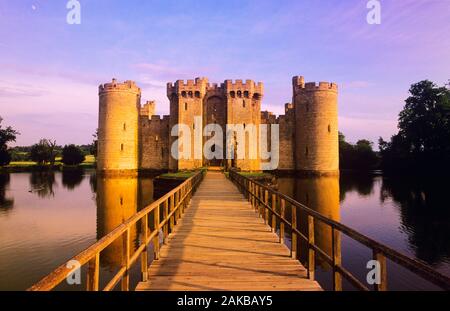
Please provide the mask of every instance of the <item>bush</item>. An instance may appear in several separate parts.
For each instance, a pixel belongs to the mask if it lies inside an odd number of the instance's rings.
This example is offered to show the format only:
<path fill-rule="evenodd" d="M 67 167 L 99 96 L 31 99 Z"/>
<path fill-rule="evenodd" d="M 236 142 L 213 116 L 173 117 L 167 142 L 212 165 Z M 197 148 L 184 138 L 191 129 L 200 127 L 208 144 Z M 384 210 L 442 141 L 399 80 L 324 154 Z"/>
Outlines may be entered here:
<path fill-rule="evenodd" d="M 9 164 L 11 161 L 11 156 L 6 148 L 0 148 L 0 166 L 4 166 Z"/>
<path fill-rule="evenodd" d="M 53 151 L 51 146 L 47 140 L 43 139 L 39 143 L 32 146 L 30 152 L 30 156 L 31 160 L 36 162 L 41 165 L 45 164 L 47 162 L 52 162 L 54 158 L 54 156 Z"/>
<path fill-rule="evenodd" d="M 74 145 L 65 145 L 63 149 L 62 154 L 62 158 L 61 162 L 65 164 L 66 165 L 77 165 L 81 163 L 85 160 L 85 156 L 80 148 Z"/>
<path fill-rule="evenodd" d="M 11 155 L 11 161 L 18 162 L 22 162 L 31 161 L 30 156 L 28 152 L 20 152 L 13 148 L 9 150 Z"/>

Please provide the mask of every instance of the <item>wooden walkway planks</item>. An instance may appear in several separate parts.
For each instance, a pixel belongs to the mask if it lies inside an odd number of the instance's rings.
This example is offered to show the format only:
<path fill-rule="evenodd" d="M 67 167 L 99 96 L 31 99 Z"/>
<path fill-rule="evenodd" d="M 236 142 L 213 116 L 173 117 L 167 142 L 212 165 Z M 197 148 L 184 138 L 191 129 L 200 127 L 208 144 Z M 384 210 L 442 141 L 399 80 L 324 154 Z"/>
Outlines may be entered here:
<path fill-rule="evenodd" d="M 139 283 L 136 290 L 178 290 L 183 291 L 206 290 L 257 290 L 261 291 L 280 290 L 322 290 L 317 282 L 307 279 L 305 268 L 296 260 L 290 258 L 290 252 L 287 247 L 279 243 L 279 238 L 257 215 L 252 207 L 233 184 L 220 172 L 208 172 L 191 201 L 189 207 L 165 246 L 161 250 L 160 259 L 153 262 L 149 269 L 149 281 Z"/>

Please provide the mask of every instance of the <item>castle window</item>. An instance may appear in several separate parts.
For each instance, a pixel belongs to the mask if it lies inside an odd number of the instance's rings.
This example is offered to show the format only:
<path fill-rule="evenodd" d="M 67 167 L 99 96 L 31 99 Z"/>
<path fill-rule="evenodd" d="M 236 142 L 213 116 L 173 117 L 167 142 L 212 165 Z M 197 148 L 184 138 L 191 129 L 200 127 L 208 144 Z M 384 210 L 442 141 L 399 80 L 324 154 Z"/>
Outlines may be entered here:
<path fill-rule="evenodd" d="M 124 149 L 124 144 L 121 144 L 121 151 L 125 150 Z"/>
<path fill-rule="evenodd" d="M 193 129 L 195 129 L 195 123 L 193 123 Z"/>
<path fill-rule="evenodd" d="M 243 124 L 244 130 L 246 128 L 246 124 L 244 122 Z"/>
<path fill-rule="evenodd" d="M 243 106 L 245 109 L 246 104 L 245 100 L 243 100 Z"/>
<path fill-rule="evenodd" d="M 308 146 L 307 148 L 306 146 L 305 155 L 306 156 L 308 156 L 309 152 Z"/>
<path fill-rule="evenodd" d="M 185 104 L 185 110 L 189 109 L 188 108 L 187 101 Z"/>
<path fill-rule="evenodd" d="M 253 95 L 253 99 L 256 100 L 260 100 L 261 97 L 260 94 L 256 93 Z"/>
<path fill-rule="evenodd" d="M 182 91 L 182 94 L 181 92 L 182 97 L 186 97 L 186 91 Z"/>
<path fill-rule="evenodd" d="M 198 98 L 200 98 L 200 92 L 198 91 L 195 92 L 195 97 Z"/>
<path fill-rule="evenodd" d="M 231 90 L 230 95 L 232 98 L 235 98 L 235 93 L 236 92 L 232 91 Z"/>
<path fill-rule="evenodd" d="M 237 95 L 240 99 L 242 97 L 242 93 L 239 89 L 239 91 L 237 91 Z"/>
<path fill-rule="evenodd" d="M 328 132 L 331 133 L 331 125 L 328 125 Z"/>
<path fill-rule="evenodd" d="M 189 91 L 188 94 L 191 99 L 193 96 L 193 92 L 191 91 Z"/>
<path fill-rule="evenodd" d="M 245 98 L 249 98 L 249 92 L 248 91 L 244 91 L 244 96 Z"/>
<path fill-rule="evenodd" d="M 157 134 L 155 137 L 155 141 L 158 142 L 159 140 L 159 136 Z"/>
<path fill-rule="evenodd" d="M 161 156 L 164 157 L 164 150 L 165 149 L 161 148 Z"/>
<path fill-rule="evenodd" d="M 126 131 L 126 123 L 124 123 L 123 126 L 123 130 Z"/>
<path fill-rule="evenodd" d="M 123 197 L 120 197 L 120 205 L 123 205 Z"/>

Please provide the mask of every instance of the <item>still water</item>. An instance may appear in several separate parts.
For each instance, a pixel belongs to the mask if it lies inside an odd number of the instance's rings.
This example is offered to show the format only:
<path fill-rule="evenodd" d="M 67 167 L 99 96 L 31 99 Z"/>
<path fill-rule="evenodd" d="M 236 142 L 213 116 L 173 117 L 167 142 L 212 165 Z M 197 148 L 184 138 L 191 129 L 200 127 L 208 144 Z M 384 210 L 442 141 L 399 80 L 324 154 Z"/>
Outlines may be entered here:
<path fill-rule="evenodd" d="M 70 172 L 43 172 L 0 174 L 0 290 L 24 290 L 63 263 L 108 233 L 138 211 L 168 191 L 170 187 L 155 189 L 153 178 L 97 178 L 95 171 L 74 171 Z M 101 253 L 100 285 L 104 286 L 121 265 L 122 241 L 119 239 Z M 80 290 L 85 288 L 85 274 L 83 269 L 82 279 L 83 285 L 77 286 L 64 284 L 57 289 L 70 290 Z M 139 278 L 139 264 L 130 276 L 131 285 L 136 285 Z M 138 229 L 131 230 L 132 252 L 138 242 Z"/>
<path fill-rule="evenodd" d="M 98 178 L 94 171 L 77 171 L 73 172 L 0 174 L 0 290 L 23 290 L 81 251 L 168 190 L 156 186 L 153 178 Z M 450 275 L 450 210 L 444 181 L 434 181 L 407 179 L 393 179 L 380 176 L 349 176 L 344 174 L 339 178 L 318 178 L 314 179 L 279 177 L 276 182 L 277 189 L 314 209 L 406 254 L 411 257 L 420 259 L 446 275 Z M 361 280 L 365 280 L 367 262 L 371 256 L 371 251 L 342 235 L 341 241 L 343 265 Z M 389 289 L 421 290 L 435 289 L 434 286 L 388 261 Z M 120 265 L 121 241 L 117 241 L 101 253 L 101 282 L 104 286 Z M 331 289 L 331 273 L 327 265 L 317 259 L 316 277 L 324 288 Z M 323 226 L 316 225 L 316 243 L 328 252 L 331 246 L 331 236 L 329 230 Z M 131 287 L 139 280 L 139 264 L 131 274 Z M 57 289 L 80 290 L 85 286 L 71 286 L 64 284 Z M 131 238 L 137 246 L 139 232 L 131 230 Z M 344 289 L 352 289 L 349 285 L 344 283 Z M 303 261 L 302 248 L 300 244 L 300 256 Z"/>
<path fill-rule="evenodd" d="M 448 184 L 445 180 L 405 178 L 391 178 L 373 175 L 359 175 L 342 173 L 340 177 L 302 178 L 278 178 L 275 184 L 279 191 L 330 218 L 346 225 L 369 237 L 411 257 L 423 261 L 445 275 L 450 275 L 450 206 L 448 198 Z M 367 263 L 373 258 L 371 250 L 344 235 L 340 235 L 342 265 L 366 285 Z M 425 280 L 418 277 L 407 270 L 388 260 L 388 288 L 392 290 L 432 290 L 439 289 Z M 332 247 L 331 229 L 326 225 L 316 221 L 315 226 L 315 243 L 330 256 Z M 325 289 L 332 289 L 331 268 L 316 255 L 316 278 Z M 306 234 L 307 216 L 298 212 L 300 230 Z M 300 260 L 306 264 L 307 246 L 299 242 Z M 343 280 L 344 289 L 350 290 L 355 288 Z"/>

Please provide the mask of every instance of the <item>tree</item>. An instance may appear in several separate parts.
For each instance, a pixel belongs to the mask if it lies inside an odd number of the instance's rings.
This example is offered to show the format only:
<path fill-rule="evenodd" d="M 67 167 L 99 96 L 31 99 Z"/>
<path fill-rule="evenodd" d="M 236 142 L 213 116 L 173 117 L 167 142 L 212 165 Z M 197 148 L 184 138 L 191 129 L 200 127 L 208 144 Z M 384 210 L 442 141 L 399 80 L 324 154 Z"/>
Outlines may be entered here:
<path fill-rule="evenodd" d="M 0 147 L 7 146 L 5 145 L 9 142 L 15 142 L 16 138 L 16 136 L 20 134 L 20 133 L 16 131 L 10 126 L 9 126 L 4 129 L 3 129 L 1 124 L 3 120 L 0 116 Z"/>
<path fill-rule="evenodd" d="M 32 146 L 30 152 L 30 158 L 34 161 L 41 165 L 45 164 L 45 163 L 49 162 L 53 165 L 55 161 L 56 153 L 55 154 L 56 145 L 56 141 L 51 141 L 47 139 L 41 139 L 38 143 Z"/>
<path fill-rule="evenodd" d="M 376 168 L 378 164 L 379 160 L 377 155 L 373 149 L 373 143 L 365 139 L 359 140 L 355 146 L 345 141 L 345 136 L 339 131 L 339 145 L 340 167 L 342 169 L 350 169 L 364 171 L 372 170 Z"/>
<path fill-rule="evenodd" d="M 379 143 L 383 169 L 388 170 L 420 171 L 429 173 L 435 171 L 450 170 L 450 90 L 446 87 L 439 87 L 431 81 L 425 80 L 412 85 L 409 91 L 410 95 L 406 100 L 405 105 L 399 116 L 398 124 L 399 130 L 398 134 L 392 136 L 389 143 L 380 138 Z"/>
<path fill-rule="evenodd" d="M 11 156 L 8 149 L 7 144 L 10 142 L 15 142 L 17 134 L 19 136 L 19 132 L 15 131 L 11 126 L 9 126 L 4 129 L 2 127 L 1 123 L 3 119 L 0 116 L 0 166 L 8 165 L 9 164 L 11 160 Z"/>
<path fill-rule="evenodd" d="M 411 153 L 428 153 L 445 151 L 449 150 L 450 134 L 450 121 L 449 117 L 450 107 L 450 90 L 445 87 L 439 87 L 431 81 L 426 80 L 412 85 L 409 91 L 411 95 L 405 100 L 406 104 L 399 115 L 399 135 L 407 139 Z"/>
<path fill-rule="evenodd" d="M 90 152 L 90 154 L 95 155 L 93 156 L 97 157 L 98 145 L 98 129 L 96 129 L 96 132 L 92 135 L 93 137 L 93 141 L 91 145 Z"/>
<path fill-rule="evenodd" d="M 365 170 L 371 170 L 377 167 L 378 162 L 378 158 L 376 154 L 373 149 L 373 142 L 363 139 L 358 141 L 354 147 L 354 167 L 358 169 Z"/>
<path fill-rule="evenodd" d="M 62 162 L 66 165 L 77 165 L 81 163 L 85 160 L 85 156 L 80 148 L 72 144 L 73 145 L 68 145 L 64 146 L 62 153 Z"/>
<path fill-rule="evenodd" d="M 5 148 L 0 148 L 0 166 L 3 166 L 8 165 L 11 161 L 11 156 L 7 149 Z"/>

